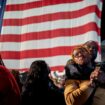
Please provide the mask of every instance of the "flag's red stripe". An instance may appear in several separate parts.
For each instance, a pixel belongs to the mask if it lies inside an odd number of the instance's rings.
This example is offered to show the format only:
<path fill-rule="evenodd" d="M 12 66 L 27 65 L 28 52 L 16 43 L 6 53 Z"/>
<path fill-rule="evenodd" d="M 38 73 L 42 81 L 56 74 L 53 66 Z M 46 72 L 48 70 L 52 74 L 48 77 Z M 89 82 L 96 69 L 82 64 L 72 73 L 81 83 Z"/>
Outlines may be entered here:
<path fill-rule="evenodd" d="M 43 0 L 41 1 L 36 1 L 28 3 L 18 4 L 10 4 L 12 5 L 8 4 L 10 5 L 7 4 L 6 9 L 6 11 L 18 11 L 16 10 L 21 11 L 28 9 L 35 8 L 36 8 L 44 6 L 54 5 L 67 3 L 71 3 L 80 2 L 84 0 L 74 0 L 76 1 L 72 0 Z"/>
<path fill-rule="evenodd" d="M 57 70 L 61 72 L 64 70 L 64 66 L 66 65 L 61 65 L 63 66 L 56 66 L 50 67 L 51 69 L 51 71 L 56 71 Z"/>
<path fill-rule="evenodd" d="M 72 49 L 73 49 L 74 46 L 69 47 L 71 46 L 63 46 L 65 47 L 61 46 L 63 47 L 50 48 L 44 49 L 40 49 L 34 50 L 36 49 L 21 51 L 1 51 L 1 52 L 3 59 L 17 59 L 32 58 L 36 58 L 45 57 L 49 57 L 61 55 L 69 55 L 70 54 Z M 19 55 L 21 56 L 18 56 Z"/>
<path fill-rule="evenodd" d="M 36 49 L 21 51 L 1 51 L 1 52 L 3 59 L 18 59 L 33 58 L 48 57 L 56 56 L 65 55 L 70 55 L 74 47 L 77 47 L 75 46 L 63 46 L 61 47 L 50 48 L 42 49 Z"/>
<path fill-rule="evenodd" d="M 92 22 L 92 23 L 85 24 L 85 25 L 73 28 L 58 29 L 45 31 L 37 32 L 32 32 L 24 34 L 19 35 L 13 34 L 14 35 L 8 34 L 4 34 L 6 35 L 2 34 L 0 41 L 3 42 L 19 42 L 33 40 L 47 39 L 51 38 L 49 39 L 53 38 L 58 37 L 75 36 L 83 34 L 86 34 L 84 33 L 91 31 L 95 31 L 100 34 L 100 28 L 98 28 L 97 24 Z"/>
<path fill-rule="evenodd" d="M 62 19 L 69 19 L 78 18 L 78 17 L 86 15 L 90 13 L 95 12 L 100 19 L 101 17 L 101 13 L 97 6 L 95 5 L 93 6 L 89 6 L 83 9 L 77 11 L 69 12 L 63 12 L 57 13 L 49 14 L 38 16 L 32 16 L 27 18 L 21 19 L 4 19 L 3 22 L 3 26 L 22 26 L 28 24 L 40 23 L 41 22 L 52 21 Z"/>

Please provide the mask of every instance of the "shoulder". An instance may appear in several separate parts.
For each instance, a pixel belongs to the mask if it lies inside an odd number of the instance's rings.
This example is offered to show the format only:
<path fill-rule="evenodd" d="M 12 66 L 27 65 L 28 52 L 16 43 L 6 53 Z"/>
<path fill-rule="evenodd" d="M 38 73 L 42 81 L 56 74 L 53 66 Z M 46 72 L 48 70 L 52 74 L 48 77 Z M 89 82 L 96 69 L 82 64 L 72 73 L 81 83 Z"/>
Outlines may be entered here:
<path fill-rule="evenodd" d="M 73 64 L 74 64 L 74 63 L 73 59 L 69 59 L 66 64 L 66 65 Z"/>
<path fill-rule="evenodd" d="M 65 71 L 68 72 L 68 71 L 71 72 L 77 72 L 77 70 L 78 72 L 77 67 L 75 63 L 71 61 L 71 63 L 69 63 L 69 64 L 65 66 Z"/>
<path fill-rule="evenodd" d="M 0 65 L 0 75 L 3 75 L 1 74 L 5 75 L 10 74 L 10 71 L 5 67 Z"/>
<path fill-rule="evenodd" d="M 70 69 L 75 67 L 75 61 L 74 63 L 73 59 L 69 59 L 66 64 L 65 69 L 66 71 L 66 69 Z"/>

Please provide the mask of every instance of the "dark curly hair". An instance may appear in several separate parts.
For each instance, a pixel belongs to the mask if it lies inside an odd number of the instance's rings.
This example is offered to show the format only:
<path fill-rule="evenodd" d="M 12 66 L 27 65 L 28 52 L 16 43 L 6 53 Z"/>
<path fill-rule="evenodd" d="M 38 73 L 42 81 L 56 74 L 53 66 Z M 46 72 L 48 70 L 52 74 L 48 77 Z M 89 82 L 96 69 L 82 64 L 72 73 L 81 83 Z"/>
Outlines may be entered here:
<path fill-rule="evenodd" d="M 30 93 L 35 94 L 33 93 L 43 87 L 44 88 L 48 87 L 49 78 L 48 74 L 49 76 L 50 71 L 49 67 L 45 61 L 41 60 L 39 60 L 32 62 L 32 63 L 29 70 L 26 81 L 23 87 L 23 93 L 27 93 L 28 94 Z"/>
<path fill-rule="evenodd" d="M 30 67 L 28 76 L 31 80 L 32 78 L 35 79 L 45 79 L 48 75 L 50 72 L 50 70 L 48 66 L 45 61 L 41 60 L 39 60 L 32 62 L 32 63 Z"/>

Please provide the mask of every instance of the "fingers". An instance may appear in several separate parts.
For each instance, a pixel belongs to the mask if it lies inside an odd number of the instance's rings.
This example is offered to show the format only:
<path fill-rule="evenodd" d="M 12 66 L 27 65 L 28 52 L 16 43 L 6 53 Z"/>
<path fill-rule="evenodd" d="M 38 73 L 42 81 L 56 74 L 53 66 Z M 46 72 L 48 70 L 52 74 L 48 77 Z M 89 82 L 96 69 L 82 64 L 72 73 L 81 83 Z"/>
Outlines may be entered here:
<path fill-rule="evenodd" d="M 102 71 L 98 69 L 96 69 L 91 73 L 91 77 L 96 78 L 99 76 Z"/>
<path fill-rule="evenodd" d="M 90 76 L 90 80 L 93 82 L 97 81 L 99 77 L 100 71 L 98 70 L 96 70 L 92 72 Z"/>

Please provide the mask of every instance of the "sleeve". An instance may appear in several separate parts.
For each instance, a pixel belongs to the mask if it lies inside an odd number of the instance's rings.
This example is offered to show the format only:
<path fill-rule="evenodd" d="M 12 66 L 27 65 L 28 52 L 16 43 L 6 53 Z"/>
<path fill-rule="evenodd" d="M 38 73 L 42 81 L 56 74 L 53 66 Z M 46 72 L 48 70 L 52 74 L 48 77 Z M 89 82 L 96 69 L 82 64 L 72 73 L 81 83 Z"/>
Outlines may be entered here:
<path fill-rule="evenodd" d="M 5 97 L 7 94 L 9 89 L 9 85 L 8 80 L 4 77 L 6 76 L 0 75 L 0 105 L 4 105 Z"/>
<path fill-rule="evenodd" d="M 0 65 L 0 93 L 6 93 L 8 90 L 10 86 L 10 81 L 8 75 L 9 77 L 8 73 L 9 75 L 9 70 L 5 68 L 5 67 Z"/>
<path fill-rule="evenodd" d="M 93 90 L 93 88 L 89 86 L 88 85 L 89 81 L 84 81 L 80 82 L 82 81 L 73 80 L 69 82 L 66 86 L 64 92 L 64 94 L 66 105 L 83 105 L 87 100 L 91 94 Z"/>
<path fill-rule="evenodd" d="M 3 93 L 4 92 L 5 94 L 7 89 L 7 92 L 10 86 L 9 81 L 6 77 L 5 79 L 5 76 L 0 76 L 0 93 Z"/>

